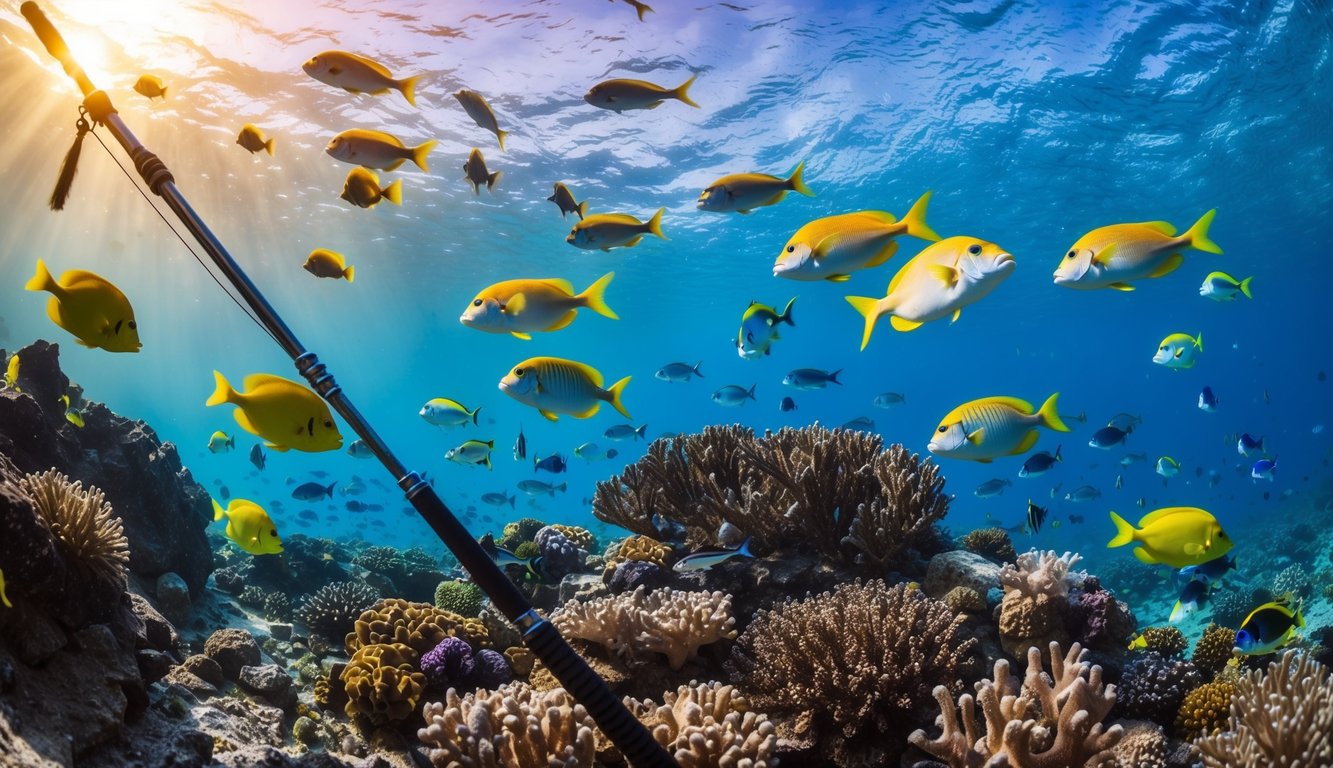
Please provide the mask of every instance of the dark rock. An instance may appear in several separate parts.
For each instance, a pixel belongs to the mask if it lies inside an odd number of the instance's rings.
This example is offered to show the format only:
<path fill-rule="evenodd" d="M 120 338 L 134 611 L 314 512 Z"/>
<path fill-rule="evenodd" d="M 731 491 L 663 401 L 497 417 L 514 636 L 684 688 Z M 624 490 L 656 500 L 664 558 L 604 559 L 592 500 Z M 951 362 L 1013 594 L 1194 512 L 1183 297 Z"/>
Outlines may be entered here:
<path fill-rule="evenodd" d="M 190 673 L 219 688 L 225 685 L 226 679 L 221 666 L 211 658 L 202 654 L 195 654 L 186 658 L 181 666 Z"/>
<path fill-rule="evenodd" d="M 152 684 L 164 678 L 175 664 L 175 660 L 170 655 L 163 652 L 150 649 L 144 649 L 136 652 L 136 661 L 141 676 L 146 684 Z"/>
<path fill-rule="evenodd" d="M 252 635 L 245 630 L 233 628 L 224 628 L 214 632 L 205 643 L 204 654 L 217 662 L 227 680 L 236 680 L 243 666 L 258 666 L 260 662 L 260 651 Z"/>
<path fill-rule="evenodd" d="M 174 622 L 182 622 L 188 615 L 191 607 L 189 587 L 181 577 L 173 572 L 167 572 L 157 578 L 155 594 L 162 613 Z"/>
<path fill-rule="evenodd" d="M 259 695 L 270 703 L 279 706 L 284 703 L 288 693 L 292 691 L 292 679 L 280 666 L 273 664 L 258 666 L 246 666 L 241 668 L 237 682 L 241 688 L 253 694 Z"/>
<path fill-rule="evenodd" d="M 218 693 L 220 686 L 216 686 L 192 673 L 183 666 L 177 666 L 172 668 L 162 680 L 169 687 L 178 686 L 186 690 L 199 699 L 205 699 Z"/>
<path fill-rule="evenodd" d="M 269 625 L 269 629 L 270 635 L 273 639 L 281 641 L 287 641 L 291 640 L 293 627 L 288 623 L 274 623 Z"/>
<path fill-rule="evenodd" d="M 142 626 L 138 634 L 138 648 L 148 648 L 164 651 L 173 651 L 179 646 L 179 638 L 173 625 L 164 617 L 142 596 L 131 591 L 128 596 L 132 613 L 137 617 Z"/>
<path fill-rule="evenodd" d="M 664 586 L 670 580 L 670 573 L 656 564 L 644 561 L 629 561 L 618 564 L 609 574 L 606 582 L 612 594 L 619 594 L 634 591 L 637 587 L 642 585 L 651 590 Z"/>
<path fill-rule="evenodd" d="M 45 663 L 69 643 L 68 635 L 52 617 L 23 605 L 17 616 L 5 618 L 13 620 L 4 622 L 4 639 L 20 662 L 29 666 L 38 666 Z"/>

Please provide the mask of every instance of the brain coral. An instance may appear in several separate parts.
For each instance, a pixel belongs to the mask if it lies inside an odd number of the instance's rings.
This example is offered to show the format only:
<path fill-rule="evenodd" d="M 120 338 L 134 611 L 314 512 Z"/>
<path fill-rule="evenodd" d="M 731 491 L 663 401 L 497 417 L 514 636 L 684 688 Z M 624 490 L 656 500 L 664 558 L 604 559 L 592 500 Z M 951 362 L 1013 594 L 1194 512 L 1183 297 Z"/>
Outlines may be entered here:
<path fill-rule="evenodd" d="M 434 594 L 434 603 L 437 608 L 466 617 L 478 617 L 485 602 L 485 596 L 481 588 L 471 581 L 460 580 L 442 581 L 437 587 Z"/>
<path fill-rule="evenodd" d="M 482 621 L 441 610 L 430 604 L 412 602 L 398 598 L 387 598 L 376 603 L 355 619 L 353 631 L 345 637 L 345 648 L 350 655 L 365 646 L 388 643 L 399 643 L 410 646 L 419 656 L 436 647 L 445 637 L 456 636 L 467 640 L 475 649 L 489 645 L 489 633 Z"/>
<path fill-rule="evenodd" d="M 363 716 L 373 724 L 380 725 L 405 719 L 415 711 L 425 686 L 425 676 L 416 670 L 418 655 L 412 648 L 398 643 L 363 646 L 354 653 L 341 675 L 348 700 L 344 708 L 349 717 Z"/>

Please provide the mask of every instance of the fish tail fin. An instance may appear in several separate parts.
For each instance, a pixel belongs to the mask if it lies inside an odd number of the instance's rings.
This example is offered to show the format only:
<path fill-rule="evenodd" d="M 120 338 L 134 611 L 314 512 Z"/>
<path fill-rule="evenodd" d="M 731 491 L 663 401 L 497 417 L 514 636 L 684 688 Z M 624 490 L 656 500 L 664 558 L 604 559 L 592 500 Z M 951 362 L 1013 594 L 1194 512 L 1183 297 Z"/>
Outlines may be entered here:
<path fill-rule="evenodd" d="M 646 432 L 647 424 L 645 423 L 635 430 L 634 431 L 638 439 L 646 439 Z"/>
<path fill-rule="evenodd" d="M 902 220 L 908 234 L 921 239 L 936 242 L 942 239 L 927 223 L 925 218 L 929 201 L 933 193 L 931 190 L 927 190 L 912 206 Z"/>
<path fill-rule="evenodd" d="M 627 376 L 613 384 L 608 390 L 610 396 L 609 401 L 614 408 L 620 413 L 627 418 L 632 418 L 621 400 L 624 388 L 630 382 L 632 377 Z"/>
<path fill-rule="evenodd" d="M 264 147 L 266 151 L 271 157 L 274 156 L 275 149 L 275 139 L 271 138 L 265 142 Z"/>
<path fill-rule="evenodd" d="M 1216 210 L 1210 209 L 1182 236 L 1192 248 L 1215 254 L 1222 254 L 1223 250 L 1209 238 L 1209 228 L 1214 218 Z"/>
<path fill-rule="evenodd" d="M 636 10 L 639 22 L 644 22 L 644 14 L 647 12 L 655 12 L 653 8 L 645 3 L 639 2 L 635 2 L 634 6 Z"/>
<path fill-rule="evenodd" d="M 1175 603 L 1169 616 L 1169 622 L 1174 624 L 1179 622 L 1184 616 L 1184 609 L 1181 601 L 1177 600 Z"/>
<path fill-rule="evenodd" d="M 1056 392 L 1051 395 L 1040 408 L 1037 414 L 1041 424 L 1056 431 L 1067 432 L 1071 431 L 1069 427 L 1064 423 L 1057 411 L 1057 400 L 1060 393 Z"/>
<path fill-rule="evenodd" d="M 788 184 L 791 189 L 807 197 L 814 197 L 815 193 L 806 186 L 803 179 L 804 161 L 801 161 L 792 173 L 788 180 Z"/>
<path fill-rule="evenodd" d="M 235 444 L 235 435 L 229 437 L 226 444 L 227 444 L 229 448 L 233 448 L 234 450 Z"/>
<path fill-rule="evenodd" d="M 337 483 L 335 480 L 334 482 L 330 483 L 326 489 L 325 492 L 328 497 L 332 499 Z"/>
<path fill-rule="evenodd" d="M 657 212 L 653 216 L 648 223 L 648 232 L 662 239 L 667 240 L 664 234 L 661 225 L 661 219 L 664 208 L 659 208 Z"/>
<path fill-rule="evenodd" d="M 401 206 L 402 202 L 402 184 L 401 179 L 397 179 L 386 188 L 381 191 L 381 196 L 393 204 Z"/>
<path fill-rule="evenodd" d="M 490 455 L 488 453 L 485 457 L 483 462 L 488 471 L 492 471 L 493 467 Z"/>
<path fill-rule="evenodd" d="M 1053 457 L 1058 463 L 1063 461 L 1062 457 L 1061 452 L 1062 445 L 1058 445 Z"/>
<path fill-rule="evenodd" d="M 497 129 L 497 137 L 499 145 L 501 151 L 505 151 L 505 138 L 509 133 L 506 131 Z"/>
<path fill-rule="evenodd" d="M 867 347 L 880 313 L 878 308 L 879 300 L 867 297 L 851 296 L 845 296 L 846 301 L 864 317 L 864 328 L 860 348 L 862 352 Z"/>
<path fill-rule="evenodd" d="M 581 220 L 585 218 L 587 214 L 588 208 L 588 204 L 586 200 L 585 201 L 578 203 L 576 207 L 576 211 L 580 219 Z"/>
<path fill-rule="evenodd" d="M 701 373 L 700 368 L 702 361 L 698 361 L 692 369 L 693 374 L 701 378 L 705 376 Z"/>
<path fill-rule="evenodd" d="M 1133 526 L 1115 512 L 1111 510 L 1110 517 L 1116 528 L 1116 534 L 1106 547 L 1111 548 L 1119 547 L 1131 543 L 1134 539 L 1135 530 Z"/>
<path fill-rule="evenodd" d="M 496 171 L 489 174 L 487 178 L 487 186 L 488 190 L 493 189 L 500 179 L 502 175 L 501 171 Z"/>
<path fill-rule="evenodd" d="M 396 82 L 395 86 L 402 94 L 410 105 L 416 107 L 415 94 L 415 89 L 420 76 L 414 76 Z"/>
<path fill-rule="evenodd" d="M 216 499 L 211 499 L 213 510 L 213 518 L 214 522 L 222 520 L 225 515 L 225 511 Z"/>
<path fill-rule="evenodd" d="M 479 425 L 478 416 L 482 406 L 477 406 L 472 412 L 468 414 L 471 418 L 474 425 Z"/>
<path fill-rule="evenodd" d="M 1201 337 L 1201 332 L 1195 336 L 1193 344 L 1199 351 L 1203 351 L 1203 347 Z"/>
<path fill-rule="evenodd" d="M 348 283 L 352 283 L 354 279 L 355 270 L 353 266 L 350 265 L 344 269 L 342 274 Z"/>
<path fill-rule="evenodd" d="M 214 372 L 215 380 L 215 389 L 211 396 L 206 400 L 206 406 L 212 406 L 227 403 L 235 403 L 236 392 L 221 373 L 215 370 Z"/>
<path fill-rule="evenodd" d="M 613 271 L 605 274 L 586 289 L 578 297 L 586 307 L 603 316 L 617 321 L 619 317 L 605 302 L 605 291 L 615 276 Z"/>
<path fill-rule="evenodd" d="M 161 90 L 160 94 L 161 98 L 165 99 L 167 95 L 168 87 L 163 87 Z"/>
<path fill-rule="evenodd" d="M 59 297 L 63 291 L 46 266 L 44 260 L 38 259 L 34 276 L 25 284 L 25 289 L 29 291 L 44 291 L 49 292 Z"/>
<path fill-rule="evenodd" d="M 515 508 L 516 495 L 512 494 L 508 497 L 508 502 L 511 507 L 511 510 Z"/>
<path fill-rule="evenodd" d="M 1251 283 L 1253 279 L 1253 275 L 1242 280 L 1239 285 L 1239 289 L 1244 296 L 1249 299 L 1253 299 L 1253 297 L 1250 288 Z"/>
<path fill-rule="evenodd" d="M 427 156 L 438 143 L 436 140 L 429 140 L 412 149 L 412 161 L 424 172 L 429 172 Z"/>
<path fill-rule="evenodd" d="M 756 384 L 752 385 L 747 392 L 747 398 L 753 400 L 757 400 L 755 394 L 755 390 L 757 386 L 757 382 Z"/>
<path fill-rule="evenodd" d="M 675 89 L 672 94 L 675 98 L 697 109 L 700 105 L 693 101 L 688 94 L 688 89 L 694 82 L 698 75 L 694 73 L 690 78 Z"/>
<path fill-rule="evenodd" d="M 844 369 L 838 369 L 831 373 L 829 377 L 829 381 L 835 384 L 842 385 L 842 382 L 839 381 L 837 377 L 842 371 Z"/>
<path fill-rule="evenodd" d="M 792 318 L 792 308 L 797 297 L 794 297 L 788 301 L 781 314 L 776 320 L 774 324 L 782 323 L 784 322 L 790 326 L 794 327 L 794 321 Z"/>
<path fill-rule="evenodd" d="M 750 546 L 752 539 L 751 537 L 747 537 L 737 550 L 737 554 L 746 557 L 753 558 L 754 556 L 750 550 Z"/>

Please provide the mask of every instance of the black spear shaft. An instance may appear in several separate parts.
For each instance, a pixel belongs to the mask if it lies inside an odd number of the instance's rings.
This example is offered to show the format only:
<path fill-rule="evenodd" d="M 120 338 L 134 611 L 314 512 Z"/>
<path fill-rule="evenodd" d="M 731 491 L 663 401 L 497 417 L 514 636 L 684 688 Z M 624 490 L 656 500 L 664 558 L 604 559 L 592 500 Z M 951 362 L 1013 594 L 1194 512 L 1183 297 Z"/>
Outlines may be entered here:
<path fill-rule="evenodd" d="M 85 106 L 96 121 L 103 122 L 134 163 L 148 187 L 169 206 L 295 364 L 297 370 L 361 438 L 396 481 L 408 500 L 491 600 L 495 607 L 518 628 L 525 644 L 576 700 L 584 706 L 602 731 L 633 765 L 648 768 L 676 766 L 675 762 L 548 621 L 542 618 L 419 474 L 407 470 L 337 384 L 315 354 L 307 350 L 178 189 L 169 168 L 140 142 L 116 113 L 108 95 L 97 89 L 71 54 L 66 43 L 35 2 L 23 2 L 21 12 L 49 53 L 57 59 L 85 96 Z"/>

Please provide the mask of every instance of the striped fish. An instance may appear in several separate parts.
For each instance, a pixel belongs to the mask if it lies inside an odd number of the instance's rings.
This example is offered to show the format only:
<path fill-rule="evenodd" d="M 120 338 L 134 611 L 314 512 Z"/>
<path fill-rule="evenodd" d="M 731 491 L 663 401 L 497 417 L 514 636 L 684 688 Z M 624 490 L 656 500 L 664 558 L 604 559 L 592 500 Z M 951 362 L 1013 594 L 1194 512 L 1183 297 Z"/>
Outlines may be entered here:
<path fill-rule="evenodd" d="M 932 436 L 928 448 L 934 455 L 973 460 L 988 464 L 995 457 L 1025 453 L 1037 442 L 1037 426 L 1064 432 L 1070 431 L 1061 419 L 1056 409 L 1058 393 L 1054 393 L 1035 413 L 1031 404 L 1020 399 L 1008 397 L 991 397 L 978 399 L 959 406 L 944 417 Z"/>
<path fill-rule="evenodd" d="M 518 364 L 499 382 L 499 388 L 520 403 L 537 408 L 544 417 L 552 421 L 558 421 L 558 414 L 567 414 L 579 418 L 589 418 L 598 412 L 601 402 L 608 402 L 626 418 L 631 418 L 621 400 L 622 391 L 632 378 L 625 377 L 606 389 L 601 388 L 604 380 L 600 372 L 582 363 L 556 357 L 532 357 Z"/>

